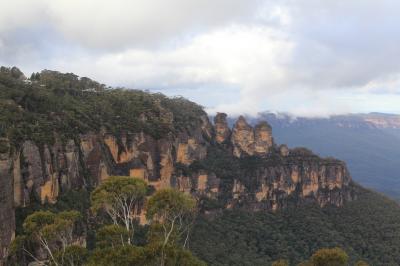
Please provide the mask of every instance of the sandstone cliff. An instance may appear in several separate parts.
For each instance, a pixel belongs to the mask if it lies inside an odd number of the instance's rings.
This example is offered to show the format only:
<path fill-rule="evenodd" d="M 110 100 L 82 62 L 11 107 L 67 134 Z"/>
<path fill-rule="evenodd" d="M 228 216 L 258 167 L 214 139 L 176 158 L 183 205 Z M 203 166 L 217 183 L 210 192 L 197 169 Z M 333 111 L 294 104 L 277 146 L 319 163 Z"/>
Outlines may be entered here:
<path fill-rule="evenodd" d="M 253 128 L 247 124 L 244 118 L 240 117 L 231 131 L 224 122 L 225 115 L 219 114 L 213 128 L 207 119 L 203 119 L 200 126 L 192 130 L 181 132 L 176 136 L 168 135 L 158 140 L 143 133 L 124 133 L 117 137 L 109 133 L 90 133 L 79 135 L 76 140 L 69 140 L 65 143 L 46 144 L 41 146 L 27 140 L 11 154 L 3 154 L 0 162 L 2 198 L 2 211 L 0 217 L 2 229 L 2 254 L 6 254 L 6 248 L 13 236 L 14 224 L 13 207 L 27 207 L 33 198 L 42 203 L 55 203 L 59 195 L 71 189 L 84 188 L 97 185 L 111 175 L 126 175 L 145 179 L 156 189 L 168 187 L 175 187 L 185 193 L 192 193 L 201 198 L 218 201 L 221 208 L 234 208 L 243 206 L 257 210 L 276 210 L 286 206 L 290 200 L 295 200 L 299 203 L 311 200 L 317 201 L 322 207 L 328 204 L 340 206 L 346 201 L 352 199 L 351 188 L 351 178 L 344 163 L 333 159 L 322 159 L 311 153 L 300 149 L 290 150 L 284 145 L 277 147 L 273 142 L 270 125 L 264 122 Z M 208 166 L 206 160 L 209 153 L 216 150 L 223 153 L 237 165 L 241 165 L 233 177 L 221 176 Z M 195 162 L 203 162 L 204 167 L 192 167 Z M 182 172 L 182 168 L 191 170 Z M 220 170 L 225 166 L 221 165 Z"/>
<path fill-rule="evenodd" d="M 159 101 L 155 99 L 152 112 L 146 111 L 131 119 L 143 126 L 143 130 L 130 131 L 123 127 L 117 131 L 104 127 L 88 130 L 81 129 L 79 133 L 67 135 L 54 129 L 52 133 L 54 141 L 36 142 L 28 138 L 16 143 L 10 144 L 7 138 L 2 139 L 0 159 L 0 258 L 7 254 L 7 248 L 14 235 L 15 226 L 14 209 L 28 207 L 34 201 L 41 203 L 55 203 L 62 194 L 72 189 L 88 189 L 93 188 L 111 175 L 125 175 L 144 179 L 156 189 L 174 187 L 185 193 L 192 193 L 204 203 L 203 210 L 208 211 L 223 208 L 250 208 L 254 210 L 276 210 L 284 207 L 293 201 L 297 204 L 307 201 L 316 201 L 322 206 L 330 204 L 340 206 L 353 198 L 351 178 L 344 163 L 333 159 L 323 159 L 304 149 L 289 150 L 287 146 L 278 146 L 273 142 L 272 129 L 266 121 L 258 124 L 253 128 L 240 116 L 231 130 L 226 121 L 226 114 L 220 113 L 216 115 L 212 125 L 204 111 L 193 112 L 190 122 L 178 123 L 181 110 L 174 110 L 175 106 L 166 100 L 163 107 Z M 148 121 L 152 121 L 154 125 L 161 126 L 160 135 L 146 129 Z M 186 102 L 178 102 L 187 108 Z M 120 119 L 120 115 L 113 118 Z"/>

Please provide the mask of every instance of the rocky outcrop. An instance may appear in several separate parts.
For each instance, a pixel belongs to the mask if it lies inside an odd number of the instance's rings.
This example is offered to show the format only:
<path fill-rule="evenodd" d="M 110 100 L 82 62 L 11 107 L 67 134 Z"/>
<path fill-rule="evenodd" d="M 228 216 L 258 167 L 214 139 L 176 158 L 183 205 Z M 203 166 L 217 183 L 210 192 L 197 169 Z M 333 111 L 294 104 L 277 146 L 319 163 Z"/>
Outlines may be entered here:
<path fill-rule="evenodd" d="M 280 145 L 279 149 L 280 155 L 285 157 L 289 155 L 289 151 L 290 152 L 288 147 L 286 146 L 288 145 L 283 145 L 285 144 L 281 145 Z"/>
<path fill-rule="evenodd" d="M 263 155 L 267 154 L 273 145 L 272 129 L 270 125 L 266 122 L 265 121 L 257 124 L 254 129 L 255 143 L 255 153 L 259 155 Z"/>
<path fill-rule="evenodd" d="M 240 157 L 244 155 L 257 155 L 262 156 L 267 155 L 273 145 L 272 129 L 270 125 L 266 122 L 261 122 L 256 125 L 254 129 L 248 124 L 243 116 L 240 116 L 236 122 L 233 128 L 232 132 L 231 141 L 234 147 L 233 152 L 236 157 Z"/>
<path fill-rule="evenodd" d="M 224 113 L 216 113 L 218 114 L 214 117 L 215 137 L 216 142 L 220 144 L 225 142 L 229 139 L 231 132 L 226 119 L 227 117 L 228 116 Z"/>
<path fill-rule="evenodd" d="M 34 143 L 30 141 L 26 141 L 22 146 L 22 155 L 24 175 L 25 185 L 24 190 L 25 194 L 30 195 L 34 191 L 36 195 L 40 195 L 40 188 L 43 183 L 44 179 L 42 169 L 42 164 L 41 157 L 38 146 Z M 29 203 L 30 198 L 28 197 L 24 201 Z"/>
<path fill-rule="evenodd" d="M 256 208 L 277 210 L 277 209 L 286 207 L 291 197 L 297 199 L 296 205 L 306 201 L 311 201 L 316 200 L 321 207 L 329 204 L 337 206 L 342 206 L 344 202 L 352 200 L 351 188 L 350 187 L 351 178 L 346 167 L 342 162 L 331 159 L 321 159 L 314 155 L 306 157 L 301 160 L 295 156 L 288 155 L 284 160 L 282 165 L 274 165 L 270 162 L 266 162 L 269 166 L 259 168 L 258 176 L 253 179 L 253 185 L 257 188 L 246 196 L 248 201 L 255 203 Z M 252 180 L 250 176 L 247 180 Z"/>
<path fill-rule="evenodd" d="M 221 180 L 213 173 L 208 173 L 204 171 L 199 172 L 194 174 L 190 176 L 182 176 L 176 177 L 176 184 L 173 184 L 177 189 L 181 191 L 186 193 L 190 193 L 194 194 L 198 196 L 205 196 L 209 198 L 217 198 L 220 192 L 220 186 Z"/>
<path fill-rule="evenodd" d="M 232 129 L 228 126 L 226 114 L 219 113 L 214 117 L 214 126 L 200 106 L 180 98 L 172 99 L 164 96 L 137 91 L 119 90 L 113 93 L 98 83 L 75 75 L 49 71 L 34 74 L 28 81 L 19 69 L 0 68 L 0 81 L 4 91 L 0 105 L 5 111 L 5 118 L 2 122 L 0 136 L 9 135 L 12 144 L 6 139 L 0 139 L 0 262 L 7 254 L 9 244 L 14 235 L 15 225 L 15 208 L 29 208 L 36 204 L 53 204 L 59 201 L 61 195 L 71 190 L 91 190 L 112 175 L 130 176 L 143 179 L 156 189 L 173 187 L 198 198 L 202 209 L 208 213 L 225 208 L 245 208 L 255 210 L 275 210 L 286 207 L 291 202 L 298 204 L 312 200 L 323 206 L 330 204 L 340 206 L 353 197 L 351 178 L 343 162 L 332 159 L 323 159 L 304 149 L 290 149 L 286 146 L 276 146 L 273 140 L 272 130 L 268 123 L 261 122 L 252 128 L 243 117 L 239 117 Z M 24 127 L 35 130 L 35 134 L 27 137 L 18 128 L 20 121 L 24 121 Z M 49 132 L 36 132 L 41 128 L 50 129 L 49 125 L 54 129 Z M 55 97 L 61 97 L 61 105 L 53 101 Z M 143 223 L 145 215 L 142 211 L 138 216 Z M 67 107 L 67 111 L 58 107 Z"/>
<path fill-rule="evenodd" d="M 339 206 L 352 199 L 351 178 L 344 163 L 331 159 L 323 159 L 304 149 L 290 150 L 286 145 L 276 146 L 273 141 L 272 128 L 265 122 L 258 123 L 253 129 L 242 116 L 238 118 L 231 131 L 227 123 L 226 114 L 218 113 L 214 119 L 213 126 L 205 115 L 200 117 L 198 126 L 165 135 L 158 139 L 142 132 L 136 133 L 122 132 L 117 136 L 103 130 L 99 132 L 89 132 L 63 142 L 56 138 L 55 143 L 40 145 L 31 141 L 26 141 L 19 147 L 14 147 L 12 156 L 8 148 L 2 150 L 0 165 L 0 203 L 0 221 L 1 231 L 0 254 L 4 257 L 7 252 L 6 248 L 13 237 L 15 224 L 14 219 L 14 207 L 28 207 L 32 198 L 42 203 L 55 203 L 61 194 L 71 189 L 94 187 L 112 175 L 123 175 L 144 179 L 156 189 L 175 187 L 185 193 L 190 193 L 201 199 L 207 198 L 218 202 L 218 208 L 235 208 L 244 207 L 256 210 L 275 210 L 286 207 L 294 198 L 298 202 L 314 201 L 323 206 L 330 204 Z M 229 164 L 226 169 L 212 169 L 203 164 L 208 158 L 210 149 L 216 149 L 240 168 L 233 175 L 218 176 L 222 173 L 231 171 Z"/>
<path fill-rule="evenodd" d="M 253 155 L 255 150 L 255 140 L 254 131 L 252 127 L 248 124 L 243 116 L 240 116 L 236 122 L 233 128 L 232 132 L 231 141 L 234 148 L 233 150 L 233 154 L 237 157 L 241 157 L 243 155 Z"/>

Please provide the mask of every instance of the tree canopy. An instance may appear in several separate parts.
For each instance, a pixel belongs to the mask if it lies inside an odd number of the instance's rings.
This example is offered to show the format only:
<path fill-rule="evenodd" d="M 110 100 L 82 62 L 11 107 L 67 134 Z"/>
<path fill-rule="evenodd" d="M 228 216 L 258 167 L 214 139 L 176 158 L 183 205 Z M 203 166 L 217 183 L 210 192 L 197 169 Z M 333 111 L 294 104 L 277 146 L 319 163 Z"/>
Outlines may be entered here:
<path fill-rule="evenodd" d="M 114 225 L 123 225 L 128 233 L 127 243 L 131 243 L 131 235 L 133 235 L 134 225 L 135 220 L 140 211 L 141 205 L 143 205 L 144 200 L 147 190 L 147 185 L 145 181 L 135 178 L 123 176 L 113 176 L 110 177 L 96 188 L 91 194 L 92 210 L 97 213 L 104 211 L 112 221 Z"/>

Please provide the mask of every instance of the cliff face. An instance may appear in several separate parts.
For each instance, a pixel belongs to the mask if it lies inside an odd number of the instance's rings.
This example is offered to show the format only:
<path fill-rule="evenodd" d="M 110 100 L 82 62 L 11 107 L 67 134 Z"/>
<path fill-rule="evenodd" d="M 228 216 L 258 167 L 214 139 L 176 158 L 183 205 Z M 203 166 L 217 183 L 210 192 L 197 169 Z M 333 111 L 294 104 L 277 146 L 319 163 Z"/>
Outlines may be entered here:
<path fill-rule="evenodd" d="M 193 111 L 191 118 L 179 117 L 182 112 L 181 107 L 190 112 L 193 107 L 180 100 L 172 104 L 166 99 L 162 106 L 158 100 L 146 99 L 147 104 L 142 110 L 148 110 L 148 105 L 153 105 L 153 111 L 133 110 L 142 112 L 134 122 L 124 120 L 117 132 L 103 126 L 97 130 L 87 130 L 83 125 L 79 133 L 65 134 L 54 129 L 54 141 L 39 142 L 24 140 L 10 145 L 5 137 L 0 144 L 0 258 L 7 254 L 7 248 L 14 235 L 15 226 L 14 211 L 16 207 L 28 207 L 32 200 L 42 203 L 55 203 L 62 194 L 72 189 L 94 187 L 112 175 L 125 175 L 144 179 L 156 189 L 174 187 L 185 193 L 191 193 L 200 199 L 207 211 L 220 208 L 237 208 L 244 207 L 256 210 L 276 210 L 285 206 L 292 202 L 299 204 L 306 201 L 316 201 L 322 206 L 330 204 L 338 206 L 353 198 L 351 182 L 351 178 L 344 163 L 333 159 L 323 159 L 304 149 L 291 150 L 283 145 L 278 147 L 273 141 L 272 130 L 267 122 L 261 122 L 253 128 L 241 116 L 231 130 L 227 125 L 226 114 L 218 113 L 212 125 L 204 111 Z M 126 113 L 122 112 L 113 116 L 109 123 L 113 123 Z M 138 125 L 145 130 L 130 131 L 125 129 Z M 162 132 L 162 134 L 151 134 L 150 126 Z M 146 95 L 137 92 L 141 103 Z M 82 91 L 73 91 L 73 95 L 81 95 Z M 22 107 L 18 106 L 15 112 L 20 112 Z M 92 112 L 92 116 L 97 118 L 98 113 Z M 95 97 L 101 97 L 100 91 Z M 94 98 L 95 104 L 99 98 Z M 181 104 L 178 109 L 175 104 Z"/>
<path fill-rule="evenodd" d="M 220 144 L 225 142 L 226 141 L 227 141 L 231 134 L 231 131 L 229 127 L 226 119 L 227 117 L 227 115 L 223 113 L 218 113 L 214 118 L 215 134 L 215 138 L 216 142 Z"/>
<path fill-rule="evenodd" d="M 214 127 L 204 118 L 198 128 L 181 132 L 175 136 L 170 135 L 157 139 L 143 133 L 125 133 L 117 137 L 107 132 L 82 134 L 75 140 L 67 140 L 65 144 L 57 141 L 52 145 L 47 144 L 40 146 L 30 141 L 26 141 L 11 155 L 3 154 L 0 162 L 1 178 L 2 211 L 0 217 L 2 229 L 2 247 L 5 248 L 13 237 L 14 223 L 13 207 L 26 207 L 33 198 L 41 202 L 55 203 L 59 195 L 68 190 L 97 185 L 111 175 L 126 175 L 145 179 L 157 189 L 173 186 L 186 193 L 192 193 L 199 197 L 219 201 L 223 208 L 232 208 L 246 206 L 255 210 L 267 209 L 276 210 L 286 206 L 291 198 L 296 198 L 298 202 L 315 200 L 322 206 L 329 204 L 340 206 L 347 200 L 351 200 L 350 176 L 343 162 L 332 160 L 324 160 L 312 154 L 289 149 L 285 146 L 278 147 L 273 143 L 270 126 L 264 121 L 253 129 L 241 116 L 231 131 L 222 120 L 217 119 Z M 210 148 L 218 149 L 239 162 L 248 158 L 255 158 L 259 161 L 247 170 L 240 169 L 232 179 L 219 176 L 205 167 L 186 173 L 177 170 L 180 165 L 190 168 L 194 162 L 201 162 L 206 159 Z"/>
<path fill-rule="evenodd" d="M 322 159 L 308 151 L 300 149 L 290 150 L 284 145 L 277 147 L 273 142 L 270 126 L 265 121 L 252 128 L 241 116 L 231 131 L 221 119 L 217 118 L 214 128 L 206 118 L 199 127 L 179 133 L 175 136 L 170 135 L 157 139 L 143 133 L 124 133 L 117 137 L 107 132 L 82 134 L 77 140 L 67 140 L 65 144 L 58 141 L 54 144 L 39 146 L 30 141 L 26 141 L 9 157 L 5 156 L 2 165 L 3 172 L 8 174 L 3 179 L 13 183 L 13 192 L 10 197 L 14 200 L 13 207 L 23 207 L 29 205 L 30 200 L 36 199 L 42 203 L 55 203 L 60 194 L 71 189 L 95 186 L 111 175 L 123 175 L 141 178 L 146 180 L 157 189 L 168 187 L 176 187 L 182 191 L 217 199 L 222 195 L 228 202 L 227 207 L 231 208 L 244 201 L 262 209 L 276 209 L 284 205 L 287 198 L 293 195 L 306 199 L 315 199 L 323 206 L 330 203 L 339 206 L 350 197 L 347 190 L 351 179 L 344 163 L 333 159 Z M 238 169 L 235 177 L 226 180 L 226 177 L 220 176 L 207 167 L 193 169 L 189 174 L 177 170 L 181 164 L 189 169 L 194 162 L 201 162 L 205 160 L 210 149 L 217 149 L 229 156 L 238 164 L 246 165 L 246 159 L 255 159 L 249 162 L 250 166 Z M 216 117 L 227 117 L 223 113 Z"/>

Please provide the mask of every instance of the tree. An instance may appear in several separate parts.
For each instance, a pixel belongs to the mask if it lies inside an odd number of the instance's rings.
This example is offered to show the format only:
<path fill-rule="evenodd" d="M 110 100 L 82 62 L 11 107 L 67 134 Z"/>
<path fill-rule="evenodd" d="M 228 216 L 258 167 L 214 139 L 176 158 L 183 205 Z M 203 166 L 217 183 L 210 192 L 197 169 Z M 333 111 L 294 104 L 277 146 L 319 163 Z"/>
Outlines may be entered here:
<path fill-rule="evenodd" d="M 127 246 L 111 247 L 95 250 L 90 257 L 88 261 L 88 266 L 118 266 L 145 265 L 149 265 L 148 260 L 148 256 L 145 249 L 146 248 L 129 245 L 125 245 Z"/>
<path fill-rule="evenodd" d="M 55 258 L 59 263 L 58 265 L 67 266 L 77 266 L 84 265 L 88 256 L 88 250 L 85 248 L 80 246 L 74 245 L 72 245 L 67 247 L 64 251 L 57 251 L 54 256 Z M 53 265 L 55 264 L 50 264 Z"/>
<path fill-rule="evenodd" d="M 161 266 L 165 265 L 167 255 L 166 250 L 167 246 L 174 246 L 185 234 L 185 239 L 182 246 L 185 247 L 187 243 L 191 224 L 193 223 L 196 211 L 196 200 L 190 196 L 173 189 L 164 189 L 156 192 L 149 200 L 147 205 L 146 214 L 147 218 L 150 220 L 152 227 L 152 234 L 151 236 L 153 241 L 160 245 L 161 253 L 161 260 L 160 262 Z"/>
<path fill-rule="evenodd" d="M 144 198 L 146 194 L 147 188 L 145 181 L 136 178 L 121 176 L 114 176 L 109 178 L 94 190 L 91 195 L 92 209 L 95 213 L 98 213 L 104 211 L 111 219 L 114 225 L 123 225 L 128 233 L 127 243 L 131 245 L 134 228 L 135 215 L 140 211 L 140 207 L 143 203 Z"/>
<path fill-rule="evenodd" d="M 300 263 L 296 266 L 314 266 L 314 264 L 312 262 L 308 261 L 304 261 Z"/>
<path fill-rule="evenodd" d="M 129 234 L 123 226 L 113 224 L 111 225 L 107 225 L 100 228 L 96 233 L 96 246 L 100 248 L 112 247 L 123 246 L 128 240 Z"/>
<path fill-rule="evenodd" d="M 355 266 L 368 266 L 370 265 L 366 262 L 362 260 L 360 260 L 356 262 Z"/>
<path fill-rule="evenodd" d="M 29 237 L 31 241 L 38 243 L 46 252 L 51 264 L 58 266 L 63 264 L 64 255 L 68 249 L 72 244 L 74 240 L 74 236 L 73 234 L 76 223 L 81 217 L 80 213 L 76 211 L 66 211 L 58 213 L 57 214 L 49 211 L 37 211 L 30 215 L 26 218 L 23 225 L 24 231 Z M 34 256 L 33 253 L 25 249 L 28 254 L 39 263 L 41 263 L 39 259 Z M 58 255 L 55 255 L 56 250 Z"/>
<path fill-rule="evenodd" d="M 27 264 L 25 254 L 26 256 L 26 246 L 28 241 L 27 240 L 27 236 L 25 235 L 17 235 L 10 245 L 10 248 L 7 260 L 8 264 L 5 265 L 16 265 L 16 261 L 22 264 Z"/>
<path fill-rule="evenodd" d="M 339 248 L 325 248 L 317 251 L 312 255 L 311 260 L 312 264 L 315 266 L 342 266 L 347 265 L 348 260 L 348 256 L 345 251 Z"/>
<path fill-rule="evenodd" d="M 281 260 L 279 260 L 272 262 L 272 266 L 289 266 L 289 264 L 287 260 L 279 259 Z"/>
<path fill-rule="evenodd" d="M 167 256 L 166 257 L 165 265 L 169 266 L 173 266 L 177 265 L 182 266 L 206 266 L 207 264 L 194 256 L 193 255 L 189 250 L 180 248 L 178 247 L 169 247 L 166 251 Z"/>

